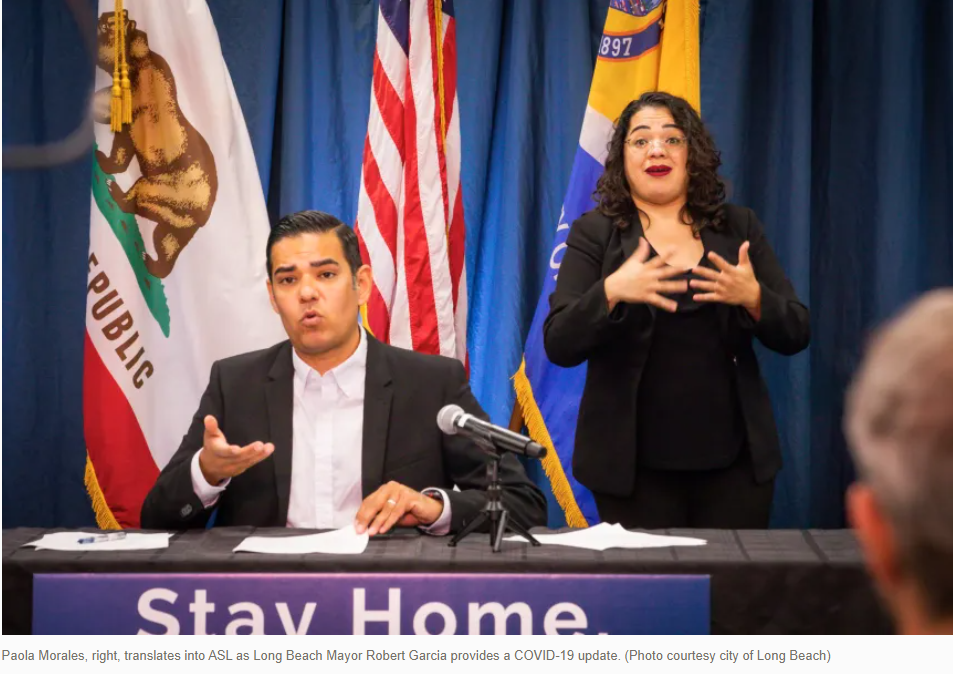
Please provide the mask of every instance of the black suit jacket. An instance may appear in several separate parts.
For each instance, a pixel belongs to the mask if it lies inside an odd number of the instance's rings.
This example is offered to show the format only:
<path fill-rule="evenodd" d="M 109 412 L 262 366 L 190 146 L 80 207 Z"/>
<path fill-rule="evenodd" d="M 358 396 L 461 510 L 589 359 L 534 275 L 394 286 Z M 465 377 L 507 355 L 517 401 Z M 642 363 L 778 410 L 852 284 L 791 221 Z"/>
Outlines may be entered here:
<path fill-rule="evenodd" d="M 544 329 L 544 345 L 550 361 L 566 368 L 588 362 L 587 376 L 579 412 L 572 466 L 575 477 L 594 492 L 624 497 L 633 493 L 636 465 L 637 387 L 650 350 L 656 307 L 649 305 L 620 303 L 609 313 L 603 282 L 634 252 L 643 233 L 638 217 L 633 217 L 627 229 L 620 229 L 598 211 L 588 212 L 572 225 Z M 762 225 L 750 209 L 727 204 L 725 208 L 726 222 L 720 232 L 706 227 L 700 234 L 706 251 L 715 251 L 730 263 L 737 264 L 738 249 L 745 240 L 750 241 L 749 256 L 761 288 L 761 319 L 756 323 L 743 307 L 716 304 L 722 333 L 732 353 L 739 396 L 756 478 L 760 483 L 772 479 L 782 465 L 777 431 L 768 395 L 752 345 L 753 337 L 770 349 L 783 354 L 794 354 L 807 347 L 810 336 L 808 309 L 800 302 L 765 237 Z"/>
<path fill-rule="evenodd" d="M 204 416 L 214 415 L 229 443 L 243 446 L 255 441 L 274 442 L 274 454 L 233 479 L 219 499 L 216 525 L 286 526 L 291 481 L 293 421 L 293 367 L 291 342 L 286 341 L 272 347 L 219 361 L 212 365 L 210 381 L 188 431 L 179 448 L 144 501 L 141 513 L 141 527 L 153 529 L 179 529 L 205 526 L 210 515 L 194 493 L 191 480 L 191 457 L 203 446 Z M 446 404 L 456 404 L 472 414 L 488 418 L 470 391 L 464 367 L 454 359 L 425 355 L 385 345 L 368 335 L 363 428 L 362 484 L 365 497 L 391 479 L 419 491 L 428 487 L 445 488 L 451 505 L 451 531 L 457 531 L 477 515 L 486 502 L 485 460 L 481 449 L 461 436 L 445 436 L 436 426 L 437 413 Z M 527 526 L 546 525 L 546 498 L 528 479 L 518 460 L 508 453 L 501 462 L 500 472 L 504 485 L 503 499 L 511 515 Z M 454 483 L 462 490 L 452 492 Z"/>

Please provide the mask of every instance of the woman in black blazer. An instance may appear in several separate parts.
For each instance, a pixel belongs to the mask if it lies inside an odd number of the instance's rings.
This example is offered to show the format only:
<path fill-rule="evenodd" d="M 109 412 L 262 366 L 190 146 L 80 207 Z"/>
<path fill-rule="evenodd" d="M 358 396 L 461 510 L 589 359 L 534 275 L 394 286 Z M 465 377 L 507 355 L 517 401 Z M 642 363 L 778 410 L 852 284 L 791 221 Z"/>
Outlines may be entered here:
<path fill-rule="evenodd" d="M 809 316 L 767 242 L 761 223 L 750 209 L 725 203 L 725 186 L 717 174 L 720 156 L 696 112 L 684 99 L 654 91 L 629 104 L 618 120 L 595 196 L 598 208 L 578 218 L 571 228 L 544 330 L 546 353 L 553 363 L 566 367 L 589 363 L 578 419 L 573 462 L 573 475 L 593 492 L 601 519 L 631 527 L 766 528 L 781 454 L 769 398 L 751 343 L 754 338 L 777 353 L 796 354 L 810 342 Z"/>

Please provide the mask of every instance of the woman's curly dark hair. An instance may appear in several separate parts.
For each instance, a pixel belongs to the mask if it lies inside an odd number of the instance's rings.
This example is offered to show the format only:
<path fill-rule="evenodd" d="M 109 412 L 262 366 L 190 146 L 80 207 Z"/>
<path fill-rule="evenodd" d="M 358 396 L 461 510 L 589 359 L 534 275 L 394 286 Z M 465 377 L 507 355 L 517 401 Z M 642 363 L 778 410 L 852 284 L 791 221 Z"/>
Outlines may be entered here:
<path fill-rule="evenodd" d="M 637 209 L 625 173 L 624 156 L 626 138 L 632 116 L 644 107 L 664 107 L 669 111 L 675 122 L 685 135 L 688 143 L 687 171 L 689 176 L 687 199 L 679 218 L 686 224 L 690 224 L 696 237 L 705 227 L 722 228 L 725 186 L 717 171 L 721 163 L 720 154 L 698 114 L 685 99 L 663 92 L 648 92 L 627 105 L 616 122 L 608 150 L 604 173 L 599 179 L 593 197 L 600 212 L 611 219 L 621 229 L 626 228 Z"/>

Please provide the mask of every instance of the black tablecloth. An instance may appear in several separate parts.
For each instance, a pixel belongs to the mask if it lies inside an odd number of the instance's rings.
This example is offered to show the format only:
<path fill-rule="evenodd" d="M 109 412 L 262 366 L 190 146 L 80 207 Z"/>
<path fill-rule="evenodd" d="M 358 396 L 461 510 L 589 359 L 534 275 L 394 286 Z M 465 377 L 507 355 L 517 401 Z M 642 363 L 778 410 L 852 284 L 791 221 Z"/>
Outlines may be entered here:
<path fill-rule="evenodd" d="M 473 535 L 454 548 L 447 547 L 447 540 L 405 532 L 391 538 L 373 539 L 363 555 L 272 555 L 231 552 L 248 535 L 289 535 L 290 530 L 237 527 L 185 532 L 173 536 L 168 549 L 130 552 L 60 552 L 20 547 L 52 530 L 16 529 L 3 531 L 3 634 L 29 633 L 32 613 L 32 573 L 215 572 L 515 573 L 702 574 L 711 575 L 711 629 L 714 634 L 805 633 L 889 633 L 892 627 L 880 607 L 864 570 L 858 545 L 850 531 L 796 530 L 743 531 L 707 530 L 673 530 L 662 533 L 706 539 L 706 546 L 627 550 L 590 551 L 557 546 L 532 547 L 521 543 L 504 543 L 502 552 L 492 553 L 487 535 Z"/>

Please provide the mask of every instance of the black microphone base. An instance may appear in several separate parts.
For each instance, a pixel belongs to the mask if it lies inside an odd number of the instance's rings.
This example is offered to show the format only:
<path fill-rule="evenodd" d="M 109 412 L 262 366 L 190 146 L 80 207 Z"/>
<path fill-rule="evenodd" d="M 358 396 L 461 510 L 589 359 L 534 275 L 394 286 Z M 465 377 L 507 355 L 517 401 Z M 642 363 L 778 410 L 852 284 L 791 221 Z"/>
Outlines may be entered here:
<path fill-rule="evenodd" d="M 499 552 L 503 541 L 503 535 L 507 532 L 520 535 L 536 547 L 542 545 L 522 524 L 509 518 L 509 514 L 504 510 L 495 517 L 486 508 L 455 536 L 447 544 L 452 548 L 469 535 L 488 522 L 490 523 L 490 544 L 495 552 Z"/>
<path fill-rule="evenodd" d="M 525 538 L 534 546 L 541 545 L 520 522 L 510 519 L 502 498 L 502 485 L 499 479 L 499 463 L 501 458 L 495 447 L 487 439 L 479 443 L 487 450 L 488 457 L 487 466 L 487 501 L 480 513 L 452 538 L 448 545 L 454 547 L 467 536 L 488 522 L 490 529 L 490 540 L 493 552 L 499 552 L 504 534 L 509 531 Z"/>
<path fill-rule="evenodd" d="M 459 542 L 488 522 L 490 526 L 490 539 L 493 552 L 499 552 L 504 534 L 510 532 L 521 536 L 534 546 L 541 546 L 540 542 L 519 522 L 510 518 L 508 511 L 501 504 L 489 502 L 479 514 L 451 539 L 448 547 L 455 547 Z"/>

